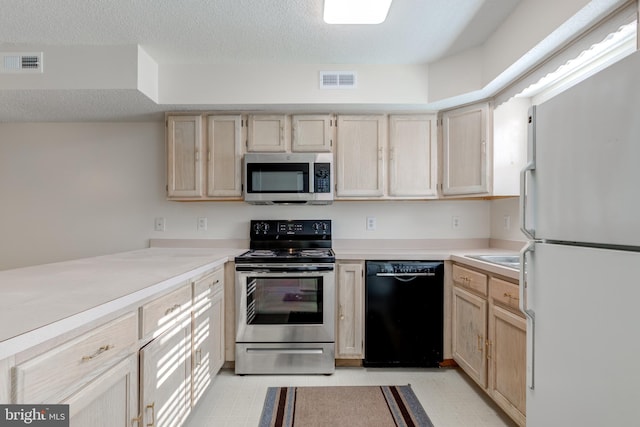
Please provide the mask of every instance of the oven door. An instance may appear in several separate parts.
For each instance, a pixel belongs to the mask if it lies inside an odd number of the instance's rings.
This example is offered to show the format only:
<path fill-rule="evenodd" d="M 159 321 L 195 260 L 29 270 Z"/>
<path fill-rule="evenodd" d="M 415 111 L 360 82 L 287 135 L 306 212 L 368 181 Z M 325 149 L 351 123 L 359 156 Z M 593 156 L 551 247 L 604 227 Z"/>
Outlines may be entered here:
<path fill-rule="evenodd" d="M 241 343 L 334 342 L 335 286 L 335 273 L 333 264 L 298 265 L 294 264 L 268 265 L 236 265 L 236 275 L 237 327 L 236 342 Z"/>

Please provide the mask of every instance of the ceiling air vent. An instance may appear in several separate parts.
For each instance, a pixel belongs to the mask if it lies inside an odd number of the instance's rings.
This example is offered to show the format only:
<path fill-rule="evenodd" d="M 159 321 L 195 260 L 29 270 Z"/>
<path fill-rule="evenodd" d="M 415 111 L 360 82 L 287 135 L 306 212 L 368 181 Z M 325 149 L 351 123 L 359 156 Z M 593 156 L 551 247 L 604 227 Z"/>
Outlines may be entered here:
<path fill-rule="evenodd" d="M 356 88 L 356 73 L 351 71 L 320 71 L 320 89 L 351 89 Z"/>
<path fill-rule="evenodd" d="M 42 73 L 42 52 L 33 53 L 2 52 L 0 56 L 3 60 L 0 64 L 0 72 L 5 73 Z"/>

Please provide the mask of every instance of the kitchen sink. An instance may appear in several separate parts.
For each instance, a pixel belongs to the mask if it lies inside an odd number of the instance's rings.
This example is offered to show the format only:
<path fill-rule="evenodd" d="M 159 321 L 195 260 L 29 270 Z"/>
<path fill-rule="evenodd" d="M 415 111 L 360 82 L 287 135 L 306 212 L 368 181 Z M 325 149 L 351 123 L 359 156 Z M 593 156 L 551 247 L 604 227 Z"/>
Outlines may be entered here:
<path fill-rule="evenodd" d="M 520 260 L 518 255 L 467 255 L 467 257 L 491 263 L 496 264 L 510 268 L 516 269 L 520 269 Z"/>

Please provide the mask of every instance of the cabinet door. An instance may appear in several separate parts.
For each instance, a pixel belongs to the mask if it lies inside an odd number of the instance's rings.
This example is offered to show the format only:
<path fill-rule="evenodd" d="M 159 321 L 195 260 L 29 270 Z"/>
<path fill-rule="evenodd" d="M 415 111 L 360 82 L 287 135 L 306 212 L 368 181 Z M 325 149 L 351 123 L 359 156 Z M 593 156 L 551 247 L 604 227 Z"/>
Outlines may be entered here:
<path fill-rule="evenodd" d="M 414 115 L 408 116 L 394 115 L 389 118 L 390 127 L 389 138 L 389 195 L 393 197 L 437 197 L 437 138 L 436 115 Z"/>
<path fill-rule="evenodd" d="M 485 354 L 487 323 L 487 301 L 454 285 L 453 292 L 452 335 L 453 358 L 471 378 L 475 380 L 481 387 L 485 388 L 487 384 L 487 364 Z"/>
<path fill-rule="evenodd" d="M 384 195 L 384 182 L 385 178 L 384 169 L 385 129 L 385 117 L 380 115 L 373 116 L 339 116 L 337 131 L 337 152 L 336 156 L 337 168 L 337 186 L 336 197 L 354 197 L 358 198 L 367 197 L 379 197 Z"/>
<path fill-rule="evenodd" d="M 287 138 L 288 132 L 287 119 L 286 115 L 250 115 L 249 118 L 247 150 L 258 152 L 283 152 L 287 151 Z"/>
<path fill-rule="evenodd" d="M 224 362 L 224 285 L 223 280 L 224 272 L 222 269 L 198 281 L 194 285 L 193 347 L 192 362 L 193 369 L 192 388 L 192 406 L 195 406 L 212 381 Z"/>
<path fill-rule="evenodd" d="M 208 150 L 207 157 L 207 197 L 225 197 L 240 198 L 242 194 L 241 188 L 242 180 L 241 172 L 242 168 L 242 132 L 240 115 L 218 115 L 207 117 L 207 146 Z"/>
<path fill-rule="evenodd" d="M 167 156 L 168 160 L 167 183 L 167 190 L 169 198 L 194 197 L 201 197 L 203 193 L 201 148 L 202 140 L 202 121 L 200 116 L 172 116 L 167 118 Z"/>
<path fill-rule="evenodd" d="M 487 103 L 480 104 L 449 111 L 443 113 L 443 185 L 442 189 L 443 195 L 455 195 L 488 193 L 489 153 L 488 146 L 490 141 L 489 136 L 489 107 Z"/>
<path fill-rule="evenodd" d="M 191 391 L 191 333 L 190 319 L 184 324 L 170 329 L 152 341 L 140 350 L 140 367 L 141 401 L 140 410 L 142 414 L 142 425 L 151 425 L 156 427 L 171 426 L 177 426 L 183 424 L 190 411 Z"/>
<path fill-rule="evenodd" d="M 76 427 L 128 427 L 134 425 L 138 412 L 138 355 L 134 354 L 125 359 L 101 375 L 82 389 L 61 403 L 70 405 L 70 427 Z"/>
<path fill-rule="evenodd" d="M 333 120 L 331 115 L 294 115 L 292 118 L 292 151 L 297 152 L 328 152 L 332 151 L 333 131 L 332 124 Z"/>
<path fill-rule="evenodd" d="M 489 393 L 498 404 L 521 426 L 525 426 L 526 376 L 526 320 L 522 317 L 496 305 L 491 304 L 489 319 Z"/>
<path fill-rule="evenodd" d="M 364 359 L 364 292 L 363 263 L 337 263 L 338 272 L 337 283 L 337 333 L 336 358 L 351 359 Z"/>

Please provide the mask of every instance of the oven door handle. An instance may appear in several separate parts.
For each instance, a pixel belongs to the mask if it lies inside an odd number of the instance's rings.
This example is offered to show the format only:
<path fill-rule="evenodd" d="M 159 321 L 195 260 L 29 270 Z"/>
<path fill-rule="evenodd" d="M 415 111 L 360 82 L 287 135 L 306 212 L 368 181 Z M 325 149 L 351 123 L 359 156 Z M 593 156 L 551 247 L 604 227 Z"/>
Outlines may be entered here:
<path fill-rule="evenodd" d="M 333 271 L 335 267 L 331 266 L 293 266 L 281 267 L 249 266 L 240 266 L 236 265 L 236 271 L 241 272 L 247 272 L 256 274 L 263 273 L 311 273 L 329 271 Z"/>

